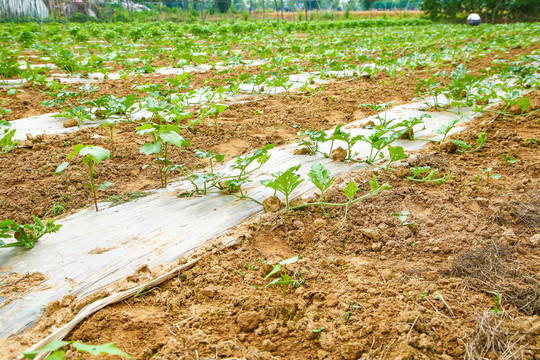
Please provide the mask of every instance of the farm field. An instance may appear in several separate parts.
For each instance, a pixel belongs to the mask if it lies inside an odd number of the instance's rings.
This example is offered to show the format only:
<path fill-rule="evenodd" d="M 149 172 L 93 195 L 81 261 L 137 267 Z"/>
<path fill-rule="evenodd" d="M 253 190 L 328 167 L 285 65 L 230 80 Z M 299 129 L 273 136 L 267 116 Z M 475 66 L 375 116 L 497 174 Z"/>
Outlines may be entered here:
<path fill-rule="evenodd" d="M 201 203 L 200 222 L 214 228 L 213 204 L 204 210 L 205 199 L 229 199 L 231 215 L 243 201 L 254 205 L 249 218 L 217 229 L 202 247 L 173 254 L 175 262 L 154 266 L 131 263 L 138 271 L 86 297 L 77 292 L 78 281 L 56 293 L 57 300 L 33 306 L 37 323 L 28 329 L 9 330 L 6 317 L 0 357 L 12 359 L 73 319 L 82 308 L 119 291 L 142 286 L 134 295 L 97 311 L 70 331 L 65 338 L 91 344 L 113 343 L 136 359 L 491 359 L 500 358 L 533 359 L 540 356 L 540 196 L 539 190 L 540 158 L 539 26 L 535 23 L 472 27 L 433 24 L 423 20 L 380 19 L 313 23 L 248 23 L 197 25 L 162 24 L 10 25 L 1 26 L 0 103 L 0 226 L 8 218 L 19 224 L 33 224 L 37 217 L 64 225 L 23 248 L 0 248 L 0 318 L 7 316 L 9 307 L 39 296 L 39 291 L 55 286 L 32 255 L 53 244 L 78 216 L 100 233 L 87 257 L 107 252 L 93 207 L 113 221 L 140 204 L 172 198 L 177 207 L 161 209 L 181 227 L 190 225 L 181 209 L 183 203 Z M 12 272 L 14 256 L 32 263 L 32 273 Z M 151 287 L 144 284 L 186 263 L 170 280 Z M 17 241 L 5 226 L 6 243 Z M 159 217 L 151 226 L 162 230 L 171 224 L 159 224 Z M 79 356 L 70 348 L 67 359 Z"/>

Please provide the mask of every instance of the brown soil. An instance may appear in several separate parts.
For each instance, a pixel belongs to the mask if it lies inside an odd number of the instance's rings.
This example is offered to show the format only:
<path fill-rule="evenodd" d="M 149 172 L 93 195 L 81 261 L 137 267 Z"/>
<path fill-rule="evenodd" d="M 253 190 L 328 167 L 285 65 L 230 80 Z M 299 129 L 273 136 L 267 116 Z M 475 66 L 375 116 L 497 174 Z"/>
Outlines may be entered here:
<path fill-rule="evenodd" d="M 534 359 L 540 357 L 540 151 L 540 113 L 510 117 L 484 114 L 454 138 L 472 143 L 481 131 L 487 133 L 488 142 L 480 151 L 468 154 L 449 153 L 435 143 L 412 155 L 404 166 L 391 173 L 376 171 L 380 183 L 390 183 L 390 189 L 351 206 L 345 219 L 345 208 L 310 208 L 299 211 L 281 211 L 254 216 L 249 222 L 229 231 L 226 237 L 241 240 L 237 246 L 204 256 L 196 265 L 173 279 L 132 298 L 102 309 L 83 322 L 66 338 L 94 344 L 112 342 L 137 359 L 422 359 L 500 358 L 503 351 L 515 353 L 513 358 Z M 218 132 L 202 124 L 190 138 L 194 148 L 228 150 L 231 157 L 269 143 L 280 144 L 291 140 L 300 129 L 329 127 L 366 116 L 356 105 L 365 102 L 409 101 L 413 96 L 414 81 L 406 77 L 396 84 L 381 84 L 378 78 L 328 84 L 322 92 L 310 98 L 276 96 L 233 106 L 219 119 L 223 123 Z M 93 132 L 105 136 L 104 129 L 88 129 L 63 137 L 43 137 L 41 141 L 3 156 L 1 216 L 25 220 L 38 205 L 42 214 L 56 201 L 63 201 L 70 211 L 89 204 L 81 179 L 69 172 L 65 177 L 51 175 L 56 165 L 62 162 L 77 142 L 107 145 L 105 138 L 94 139 Z M 133 135 L 134 124 L 122 124 L 117 131 L 117 158 L 104 162 L 98 170 L 100 179 L 114 182 L 105 195 L 119 195 L 156 186 L 158 182 L 153 169 L 140 170 L 150 160 L 137 152 L 144 139 Z M 105 295 L 99 294 L 81 304 L 70 297 L 51 304 L 38 324 L 27 332 L 2 341 L 1 358 L 12 357 L 76 315 L 82 305 Z M 287 273 L 300 284 L 287 287 L 286 298 L 277 286 L 265 286 L 273 279 L 264 279 L 277 262 L 298 255 L 299 262 L 287 266 Z M 406 179 L 411 166 L 430 166 L 453 177 L 443 184 L 419 184 Z M 365 169 L 337 179 L 326 200 L 345 201 L 340 189 L 351 180 L 361 185 L 362 192 L 367 192 L 373 172 Z M 147 283 L 148 271 L 155 277 L 162 269 L 141 269 L 119 286 Z M 189 151 L 172 156 L 191 167 L 201 165 Z M 393 213 L 412 212 L 407 220 L 415 224 L 403 226 Z M 540 108 L 540 91 L 531 92 L 532 111 Z M 494 180 L 479 170 L 490 167 L 502 177 Z M 67 358 L 78 358 L 71 349 Z M 263 115 L 255 115 L 253 110 L 263 110 Z"/>
<path fill-rule="evenodd" d="M 302 359 L 459 359 L 468 353 L 490 359 L 513 346 L 517 358 L 537 359 L 540 342 L 540 251 L 538 235 L 540 231 L 540 153 L 537 145 L 523 140 L 540 135 L 538 114 L 493 120 L 493 115 L 486 115 L 474 121 L 458 138 L 462 140 L 473 140 L 481 130 L 488 133 L 488 143 L 479 152 L 463 155 L 445 153 L 435 144 L 420 151 L 395 173 L 376 172 L 380 182 L 388 182 L 392 188 L 351 207 L 345 221 L 343 208 L 275 212 L 256 216 L 227 235 L 241 240 L 239 245 L 205 257 L 191 269 L 144 294 L 100 310 L 78 326 L 67 338 L 88 343 L 114 343 L 137 359 L 213 359 L 217 358 Z M 14 338 L 13 343 L 31 344 L 37 333 L 74 317 L 73 305 L 57 306 L 28 333 Z M 277 262 L 297 255 L 301 258 L 297 263 L 287 266 L 288 272 L 301 286 L 288 286 L 286 297 L 264 277 Z M 430 166 L 453 176 L 443 184 L 417 184 L 406 179 L 410 166 Z M 373 172 L 364 169 L 337 180 L 327 197 L 328 201 L 344 201 L 340 188 L 352 179 L 366 191 Z M 403 227 L 393 213 L 403 210 L 413 213 L 407 220 L 415 224 Z M 478 169 L 489 166 L 503 177 L 488 180 Z M 502 153 L 517 158 L 514 164 L 502 162 Z M 540 103 L 539 91 L 530 95 L 537 109 Z M 135 275 L 128 280 L 144 284 L 147 278 Z M 501 307 L 496 308 L 496 293 L 501 293 Z M 67 358 L 76 358 L 70 350 Z"/>
<path fill-rule="evenodd" d="M 47 280 L 47 276 L 39 272 L 23 274 L 13 272 L 7 275 L 0 277 L 0 307 L 5 306 L 13 300 L 24 296 L 29 291 L 36 291 L 36 289 L 44 290 L 45 287 L 39 285 Z"/>

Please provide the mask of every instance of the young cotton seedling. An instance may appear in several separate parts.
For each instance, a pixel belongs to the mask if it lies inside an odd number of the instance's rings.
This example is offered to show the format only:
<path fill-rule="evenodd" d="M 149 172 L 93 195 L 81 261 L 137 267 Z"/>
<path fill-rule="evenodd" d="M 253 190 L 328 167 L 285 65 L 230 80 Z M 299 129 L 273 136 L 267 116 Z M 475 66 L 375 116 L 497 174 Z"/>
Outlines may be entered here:
<path fill-rule="evenodd" d="M 267 279 L 277 273 L 280 273 L 280 276 L 265 286 L 266 287 L 274 285 L 282 287 L 283 301 L 283 306 L 285 306 L 287 291 L 289 285 L 298 286 L 300 285 L 295 279 L 291 278 L 285 266 L 290 264 L 295 263 L 300 259 L 296 256 L 291 258 L 284 260 L 275 265 L 272 271 L 264 278 Z"/>
<path fill-rule="evenodd" d="M 81 170 L 77 169 L 80 174 L 88 179 L 88 183 L 83 184 L 90 189 L 96 211 L 98 211 L 97 200 L 97 190 L 103 191 L 113 184 L 107 181 L 106 181 L 98 185 L 95 184 L 95 166 L 104 160 L 110 158 L 110 151 L 99 146 L 78 144 L 74 148 L 73 152 L 69 154 L 67 159 L 70 160 L 77 154 L 83 158 L 82 162 L 87 167 L 88 173 L 84 174 Z M 60 174 L 70 165 L 70 162 L 64 162 L 57 167 L 55 173 Z"/>
<path fill-rule="evenodd" d="M 228 109 L 230 107 L 227 105 L 222 104 L 218 104 L 212 103 L 214 104 L 207 105 L 201 109 L 200 115 L 199 118 L 201 119 L 208 118 L 212 118 L 214 122 L 213 124 L 209 124 L 209 126 L 214 126 L 216 131 L 218 131 L 218 125 L 219 125 L 217 121 L 218 115 L 222 113 Z"/>
<path fill-rule="evenodd" d="M 414 223 L 411 223 L 407 222 L 407 220 L 408 216 L 413 214 L 406 210 L 404 210 L 400 212 L 402 213 L 392 213 L 392 215 L 397 217 L 400 221 L 402 226 L 406 226 Z"/>
<path fill-rule="evenodd" d="M 155 155 L 155 160 L 158 165 L 158 169 L 161 186 L 162 188 L 166 188 L 168 183 L 168 174 L 172 171 L 180 167 L 182 165 L 176 165 L 171 162 L 169 158 L 169 145 L 176 146 L 179 150 L 184 146 L 190 146 L 190 142 L 182 137 L 179 133 L 180 131 L 178 126 L 169 124 L 167 125 L 161 125 L 153 123 L 148 123 L 138 127 L 136 133 L 139 135 L 144 135 L 149 134 L 153 137 L 153 142 L 148 142 L 140 147 L 140 152 L 148 156 L 151 155 Z"/>
<path fill-rule="evenodd" d="M 492 167 L 489 167 L 485 169 L 478 169 L 484 174 L 486 174 L 486 185 L 489 185 L 489 180 L 492 179 L 497 180 L 501 178 L 502 176 L 501 174 L 497 173 L 491 173 L 493 169 Z M 479 178 L 479 176 L 478 175 L 475 179 L 476 182 Z"/>

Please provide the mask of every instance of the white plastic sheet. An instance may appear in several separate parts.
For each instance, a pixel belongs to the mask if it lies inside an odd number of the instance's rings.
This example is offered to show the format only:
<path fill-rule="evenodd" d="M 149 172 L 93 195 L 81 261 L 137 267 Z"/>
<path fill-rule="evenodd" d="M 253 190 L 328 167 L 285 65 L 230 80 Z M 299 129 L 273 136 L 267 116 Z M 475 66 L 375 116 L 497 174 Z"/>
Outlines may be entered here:
<path fill-rule="evenodd" d="M 13 248 L 0 250 L 0 275 L 14 271 L 22 273 L 39 271 L 47 275 L 46 290 L 27 293 L 24 297 L 0 307 L 0 336 L 2 337 L 22 331 L 36 321 L 47 303 L 70 293 L 84 296 L 108 288 L 110 284 L 127 276 L 144 264 L 151 267 L 161 263 L 173 261 L 190 250 L 219 235 L 261 209 L 260 205 L 250 200 L 239 200 L 235 197 L 215 194 L 192 198 L 177 198 L 178 189 L 190 187 L 187 183 L 179 182 L 139 200 L 109 208 L 104 204 L 100 205 L 100 211 L 84 210 L 60 221 L 63 226 L 60 232 L 44 236 L 32 250 Z M 320 155 L 312 156 L 293 155 L 295 144 L 271 150 L 270 160 L 252 176 L 253 182 L 247 186 L 248 195 L 260 201 L 274 193 L 260 184 L 260 180 L 270 177 L 271 173 L 284 170 L 293 165 L 302 164 L 299 172 L 304 178 L 313 163 L 319 162 L 326 166 L 334 175 L 350 171 L 363 165 L 336 163 Z M 416 128 L 414 134 L 419 138 L 436 137 L 434 130 L 454 119 L 461 117 L 464 122 L 472 117 L 470 111 L 464 115 L 447 112 L 435 112 L 425 121 L 426 129 Z M 396 107 L 388 111 L 387 118 L 401 120 L 424 114 L 420 102 Z M 343 129 L 354 134 L 365 133 L 372 131 L 361 127 L 369 118 L 346 125 Z M 427 142 L 399 140 L 399 144 L 407 150 L 417 150 Z M 295 191 L 294 196 L 312 193 L 315 189 L 309 181 L 305 181 Z M 369 145 L 360 143 L 353 150 L 365 155 L 369 149 Z M 335 147 L 344 145 L 336 143 Z"/>

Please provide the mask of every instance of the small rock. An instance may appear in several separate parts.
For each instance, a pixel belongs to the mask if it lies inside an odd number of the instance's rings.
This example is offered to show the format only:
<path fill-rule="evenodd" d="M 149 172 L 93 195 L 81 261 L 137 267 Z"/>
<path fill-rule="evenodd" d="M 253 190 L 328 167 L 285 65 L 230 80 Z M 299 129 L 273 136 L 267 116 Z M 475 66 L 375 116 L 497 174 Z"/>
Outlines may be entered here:
<path fill-rule="evenodd" d="M 270 196 L 263 201 L 263 207 L 265 212 L 274 212 L 279 211 L 281 207 L 281 203 L 279 198 L 275 196 Z"/>
<path fill-rule="evenodd" d="M 530 240 L 531 244 L 536 245 L 540 245 L 540 234 L 536 234 L 534 235 L 530 238 Z"/>
<path fill-rule="evenodd" d="M 507 240 L 510 244 L 514 244 L 517 240 L 517 237 L 513 229 L 511 228 L 507 228 L 502 234 L 503 239 Z"/>
<path fill-rule="evenodd" d="M 327 221 L 321 218 L 317 218 L 319 219 L 315 219 L 315 221 L 313 223 L 314 226 L 318 227 L 325 226 L 327 223 Z"/>
<path fill-rule="evenodd" d="M 457 145 L 455 144 L 451 141 L 446 141 L 442 143 L 441 143 L 440 147 L 441 151 L 448 153 L 455 153 L 457 150 Z"/>
<path fill-rule="evenodd" d="M 31 133 L 27 133 L 26 135 L 27 141 L 28 139 L 31 143 L 33 141 L 34 137 Z"/>
<path fill-rule="evenodd" d="M 216 289 L 212 287 L 207 287 L 209 288 L 204 288 L 200 289 L 200 294 L 205 297 L 212 298 L 217 294 L 217 290 Z"/>
<path fill-rule="evenodd" d="M 384 245 L 380 242 L 376 242 L 372 243 L 371 247 L 372 251 L 377 252 L 381 251 L 381 250 L 383 246 Z"/>
<path fill-rule="evenodd" d="M 343 147 L 338 147 L 337 149 L 333 150 L 331 155 L 333 160 L 338 162 L 342 162 L 346 159 L 347 155 L 347 151 L 342 148 Z"/>
<path fill-rule="evenodd" d="M 410 223 L 406 225 L 412 233 L 416 235 L 418 232 L 418 227 L 417 225 L 413 223 Z"/>
<path fill-rule="evenodd" d="M 414 138 L 414 131 L 411 127 L 409 130 L 404 132 L 400 137 L 400 139 L 407 140 L 413 140 Z"/>
<path fill-rule="evenodd" d="M 249 311 L 251 312 L 246 312 L 239 315 L 237 319 L 237 320 L 239 327 L 240 332 L 250 332 L 252 331 L 259 325 L 260 321 L 260 317 L 258 312 L 254 311 Z"/>
<path fill-rule="evenodd" d="M 78 125 L 78 123 L 76 119 L 68 119 L 64 121 L 63 126 L 65 128 L 69 128 L 74 127 Z"/>
<path fill-rule="evenodd" d="M 271 340 L 267 339 L 264 339 L 262 343 L 263 348 L 268 351 L 273 351 L 277 349 L 277 347 Z"/>
<path fill-rule="evenodd" d="M 437 271 L 425 271 L 427 272 L 423 272 L 422 275 L 424 278 L 425 279 L 429 281 L 435 281 L 438 279 L 438 275 Z"/>
<path fill-rule="evenodd" d="M 311 153 L 309 149 L 306 147 L 302 147 L 304 148 L 296 149 L 293 151 L 294 155 L 310 155 Z"/>
<path fill-rule="evenodd" d="M 373 120 L 369 120 L 365 125 L 362 126 L 365 128 L 371 128 L 375 127 L 375 124 Z"/>
<path fill-rule="evenodd" d="M 380 234 L 377 230 L 365 228 L 364 229 L 360 229 L 360 232 L 367 237 L 374 241 L 376 241 L 380 239 Z"/>

